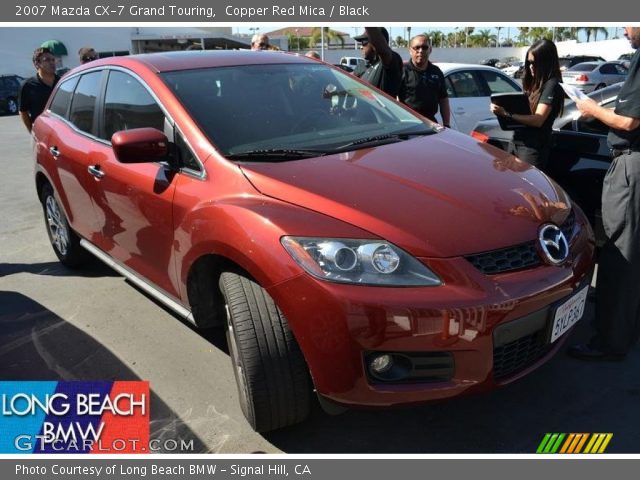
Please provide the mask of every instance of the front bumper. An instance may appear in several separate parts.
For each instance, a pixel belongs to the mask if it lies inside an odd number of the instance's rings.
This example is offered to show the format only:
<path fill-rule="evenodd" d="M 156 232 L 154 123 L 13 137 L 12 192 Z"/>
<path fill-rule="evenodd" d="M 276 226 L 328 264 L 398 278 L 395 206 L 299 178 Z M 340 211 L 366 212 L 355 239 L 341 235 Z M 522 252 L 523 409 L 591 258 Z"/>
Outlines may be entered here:
<path fill-rule="evenodd" d="M 571 243 L 571 257 L 560 267 L 544 265 L 503 274 L 484 275 L 464 258 L 421 259 L 444 280 L 444 286 L 427 288 L 393 288 L 347 285 L 321 281 L 304 274 L 270 288 L 269 292 L 286 316 L 304 355 L 318 393 L 340 404 L 371 407 L 420 403 L 493 388 L 521 377 L 545 362 L 559 349 L 568 334 L 549 345 L 549 331 L 553 308 L 590 281 L 594 254 L 593 237 L 584 217 L 580 213 Z M 453 359 L 452 375 L 429 378 L 428 373 L 405 382 L 381 382 L 371 378 L 364 359 L 376 352 L 398 352 L 422 365 L 433 363 L 428 356 L 434 352 L 445 352 Z"/>

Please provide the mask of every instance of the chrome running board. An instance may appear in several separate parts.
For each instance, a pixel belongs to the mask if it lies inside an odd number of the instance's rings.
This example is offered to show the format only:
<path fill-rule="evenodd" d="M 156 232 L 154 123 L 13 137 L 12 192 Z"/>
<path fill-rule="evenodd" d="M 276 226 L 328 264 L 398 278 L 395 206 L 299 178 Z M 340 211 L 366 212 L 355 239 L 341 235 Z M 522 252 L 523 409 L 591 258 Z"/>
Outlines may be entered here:
<path fill-rule="evenodd" d="M 138 287 L 186 320 L 195 325 L 196 325 L 192 312 L 176 301 L 168 295 L 135 274 L 128 268 L 120 264 L 107 254 L 85 239 L 81 239 L 79 244 L 107 265 L 129 280 Z"/>

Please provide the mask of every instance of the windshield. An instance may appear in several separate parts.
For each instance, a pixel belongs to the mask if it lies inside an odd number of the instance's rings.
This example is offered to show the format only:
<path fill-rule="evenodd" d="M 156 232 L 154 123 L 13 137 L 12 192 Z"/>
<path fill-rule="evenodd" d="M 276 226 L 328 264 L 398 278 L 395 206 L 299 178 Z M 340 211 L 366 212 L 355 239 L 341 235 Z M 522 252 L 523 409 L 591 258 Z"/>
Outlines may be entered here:
<path fill-rule="evenodd" d="M 401 107 L 378 92 L 360 83 L 353 77 L 322 64 L 302 64 L 248 65 L 169 72 L 162 74 L 164 81 L 173 91 L 209 139 L 226 156 L 239 158 L 250 153 L 268 153 L 285 152 L 288 159 L 296 151 L 302 159 L 304 151 L 315 154 L 326 154 L 368 147 L 377 140 L 389 143 L 391 136 L 399 136 L 403 141 L 415 135 L 431 134 L 437 131 L 431 124 Z"/>
<path fill-rule="evenodd" d="M 598 64 L 594 63 L 579 63 L 570 68 L 569 67 L 569 71 L 576 72 L 589 72 L 595 69 Z"/>

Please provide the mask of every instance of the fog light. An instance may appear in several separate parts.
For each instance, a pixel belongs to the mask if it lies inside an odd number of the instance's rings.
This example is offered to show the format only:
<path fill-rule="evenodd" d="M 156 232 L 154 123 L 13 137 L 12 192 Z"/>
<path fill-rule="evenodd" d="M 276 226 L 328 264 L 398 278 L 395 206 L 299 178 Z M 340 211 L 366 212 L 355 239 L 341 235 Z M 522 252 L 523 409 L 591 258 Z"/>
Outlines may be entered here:
<path fill-rule="evenodd" d="M 393 365 L 393 359 L 391 355 L 386 354 L 382 354 L 375 357 L 370 361 L 370 367 L 373 372 L 377 374 L 381 374 L 390 370 Z"/>

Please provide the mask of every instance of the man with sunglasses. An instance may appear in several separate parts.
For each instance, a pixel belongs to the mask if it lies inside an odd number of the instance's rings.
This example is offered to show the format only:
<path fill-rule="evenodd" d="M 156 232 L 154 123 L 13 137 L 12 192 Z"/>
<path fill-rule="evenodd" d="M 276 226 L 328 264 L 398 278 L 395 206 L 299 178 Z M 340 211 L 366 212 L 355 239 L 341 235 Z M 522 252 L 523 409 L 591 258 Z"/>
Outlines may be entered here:
<path fill-rule="evenodd" d="M 401 80 L 403 63 L 400 55 L 392 50 L 389 45 L 389 32 L 383 27 L 365 27 L 365 32 L 361 35 L 353 38 L 362 44 L 363 57 L 369 62 L 369 66 L 360 77 L 374 86 L 382 90 L 393 97 L 397 97 Z"/>
<path fill-rule="evenodd" d="M 59 79 L 56 73 L 56 59 L 50 49 L 41 47 L 35 50 L 33 54 L 32 60 L 36 70 L 36 75 L 25 80 L 21 86 L 18 97 L 19 103 L 19 110 L 22 121 L 30 133 L 35 120 L 43 111 L 50 95 Z"/>
<path fill-rule="evenodd" d="M 439 109 L 444 127 L 450 127 L 450 106 L 443 72 L 435 65 L 428 60 L 432 49 L 430 39 L 425 35 L 421 34 L 411 38 L 409 49 L 411 60 L 404 65 L 402 79 L 398 96 L 401 101 L 430 120 L 436 122 L 435 116 Z"/>

